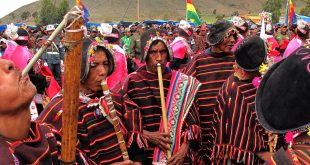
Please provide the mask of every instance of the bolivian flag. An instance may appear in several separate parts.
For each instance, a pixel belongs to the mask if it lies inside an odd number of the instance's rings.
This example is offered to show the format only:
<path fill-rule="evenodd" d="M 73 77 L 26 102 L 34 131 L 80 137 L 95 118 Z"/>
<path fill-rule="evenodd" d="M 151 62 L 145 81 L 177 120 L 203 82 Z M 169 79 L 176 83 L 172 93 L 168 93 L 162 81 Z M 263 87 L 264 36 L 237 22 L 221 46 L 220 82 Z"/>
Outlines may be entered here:
<path fill-rule="evenodd" d="M 293 6 L 292 0 L 287 0 L 286 13 L 286 23 L 287 25 L 291 25 L 297 21 L 296 16 L 294 9 L 294 4 Z"/>
<path fill-rule="evenodd" d="M 199 26 L 201 24 L 200 19 L 195 9 L 195 8 L 192 3 L 192 0 L 187 0 L 186 11 L 187 19 L 190 20 L 194 23 Z"/>
<path fill-rule="evenodd" d="M 89 17 L 90 15 L 87 8 L 85 7 L 81 0 L 76 0 L 76 5 L 83 9 L 84 13 L 84 18 L 85 22 L 88 22 L 89 21 Z"/>

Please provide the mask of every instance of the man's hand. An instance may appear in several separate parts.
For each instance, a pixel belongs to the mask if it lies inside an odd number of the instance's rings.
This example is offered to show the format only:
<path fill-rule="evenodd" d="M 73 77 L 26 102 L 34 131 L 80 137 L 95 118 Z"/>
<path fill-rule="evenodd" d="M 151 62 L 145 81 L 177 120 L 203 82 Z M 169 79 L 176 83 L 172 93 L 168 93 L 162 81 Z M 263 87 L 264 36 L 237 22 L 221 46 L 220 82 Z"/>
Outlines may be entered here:
<path fill-rule="evenodd" d="M 143 130 L 143 136 L 149 141 L 161 149 L 166 152 L 166 151 L 170 149 L 169 145 L 173 143 L 172 142 L 170 139 L 170 135 L 169 133 L 165 134 L 167 133 L 154 132 L 150 132 L 145 130 Z"/>
<path fill-rule="evenodd" d="M 187 143 L 183 143 L 180 148 L 177 152 L 177 153 L 172 156 L 168 161 L 167 164 L 170 165 L 182 165 L 185 157 L 186 157 L 189 147 L 189 144 Z"/>
<path fill-rule="evenodd" d="M 110 165 L 133 165 L 133 162 L 130 160 L 126 160 L 126 161 L 114 163 Z"/>

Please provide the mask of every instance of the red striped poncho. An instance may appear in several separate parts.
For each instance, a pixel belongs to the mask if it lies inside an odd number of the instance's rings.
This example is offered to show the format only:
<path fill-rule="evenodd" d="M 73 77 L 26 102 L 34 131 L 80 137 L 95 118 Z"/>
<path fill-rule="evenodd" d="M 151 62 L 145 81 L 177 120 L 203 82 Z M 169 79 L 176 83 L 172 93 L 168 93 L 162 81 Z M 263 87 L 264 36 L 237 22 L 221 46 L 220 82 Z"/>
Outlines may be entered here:
<path fill-rule="evenodd" d="M 214 109 L 214 106 L 216 102 L 216 97 L 222 85 L 226 80 L 233 72 L 233 66 L 235 62 L 235 56 L 231 54 L 221 53 L 211 53 L 209 48 L 206 53 L 195 56 L 191 62 L 187 66 L 184 71 L 185 74 L 192 76 L 198 79 L 202 85 L 198 91 L 198 99 L 200 120 L 201 124 L 200 124 L 202 131 L 202 141 L 204 149 L 201 153 L 205 156 L 205 162 L 210 163 L 211 154 L 213 145 L 212 142 L 212 138 L 210 135 L 210 131 L 212 127 L 211 123 L 212 121 L 212 117 Z"/>
<path fill-rule="evenodd" d="M 232 161 L 233 164 L 237 163 L 248 164 L 257 164 L 261 163 L 255 155 L 255 152 L 266 150 L 267 144 L 267 136 L 264 129 L 258 122 L 255 109 L 255 103 L 256 89 L 250 81 L 241 81 L 232 74 L 223 85 L 217 97 L 217 102 L 215 106 L 213 121 L 213 131 L 211 131 L 214 138 L 214 144 L 212 156 L 213 163 L 218 164 L 227 164 L 228 160 Z"/>
<path fill-rule="evenodd" d="M 152 164 L 155 146 L 149 142 L 145 143 L 145 142 L 142 136 L 142 131 L 145 130 L 152 132 L 160 131 L 161 115 L 162 117 L 161 107 L 159 87 L 158 82 L 158 78 L 157 74 L 154 74 L 147 71 L 145 66 L 138 69 L 137 71 L 130 74 L 119 88 L 113 89 L 124 94 L 125 106 L 128 118 L 129 124 L 130 125 L 128 129 L 129 133 L 129 139 L 128 144 L 136 144 L 140 145 L 140 149 L 144 144 L 146 155 L 146 159 L 142 164 Z M 180 138 L 182 144 L 184 141 L 188 141 L 191 143 L 200 144 L 200 140 L 201 136 L 200 132 L 199 121 L 196 99 L 195 99 L 191 106 L 189 111 L 184 121 L 182 124 Z M 167 68 L 163 71 L 163 83 L 165 98 L 166 100 L 172 76 L 172 72 Z M 185 159 L 184 164 L 192 164 L 195 157 L 188 158 L 191 153 L 190 150 Z"/>
<path fill-rule="evenodd" d="M 28 138 L 25 140 L 11 141 L 7 139 L 0 135 L 0 151 L 1 155 L 0 162 L 1 165 L 13 165 L 32 164 L 36 165 L 41 164 L 53 164 L 57 165 L 60 164 L 61 136 L 59 132 L 49 125 L 45 124 L 40 124 L 37 122 L 31 122 L 29 130 Z M 77 151 L 76 158 L 76 164 L 87 165 L 96 164 L 88 160 L 81 151 Z"/>
<path fill-rule="evenodd" d="M 89 158 L 98 164 L 111 164 L 111 163 L 123 161 L 121 152 L 113 125 L 105 118 L 101 118 L 95 113 L 98 112 L 98 99 L 101 95 L 102 92 L 100 92 L 96 95 L 85 97 L 91 100 L 83 100 L 80 96 L 80 104 L 79 109 L 77 137 L 78 137 L 78 148 L 82 150 Z M 43 122 L 48 123 L 54 126 L 60 131 L 62 130 L 62 123 L 63 101 L 63 95 L 58 95 L 49 103 L 45 109 L 40 115 L 38 119 Z M 124 113 L 122 110 L 122 106 L 116 102 L 114 102 L 115 108 L 120 119 L 124 119 Z M 114 95 L 113 100 L 119 98 Z"/>

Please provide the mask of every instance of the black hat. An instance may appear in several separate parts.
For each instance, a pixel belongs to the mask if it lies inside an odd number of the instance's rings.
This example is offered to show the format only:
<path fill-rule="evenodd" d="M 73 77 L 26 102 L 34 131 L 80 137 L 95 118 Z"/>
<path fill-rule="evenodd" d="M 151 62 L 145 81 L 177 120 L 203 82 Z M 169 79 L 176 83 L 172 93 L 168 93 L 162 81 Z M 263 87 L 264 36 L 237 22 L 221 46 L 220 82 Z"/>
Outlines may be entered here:
<path fill-rule="evenodd" d="M 84 38 L 82 41 L 82 63 L 81 70 L 80 81 L 83 82 L 87 79 L 90 70 L 91 64 L 92 66 L 91 58 L 92 54 L 94 54 L 96 50 L 100 47 L 106 54 L 108 61 L 109 70 L 107 76 L 111 75 L 113 73 L 115 66 L 115 64 L 113 56 L 113 51 L 111 50 L 105 45 L 92 40 L 89 38 Z"/>
<path fill-rule="evenodd" d="M 219 20 L 211 27 L 207 36 L 207 41 L 209 45 L 215 45 L 220 44 L 223 40 L 228 30 L 232 27 L 233 27 L 233 24 L 225 20 Z"/>
<path fill-rule="evenodd" d="M 18 28 L 17 32 L 18 36 L 15 40 L 15 42 L 19 45 L 23 46 L 27 45 L 27 44 L 29 40 L 29 34 L 27 30 L 23 28 Z"/>
<path fill-rule="evenodd" d="M 256 36 L 252 36 L 243 40 L 238 46 L 235 52 L 236 60 L 237 65 L 241 68 L 246 71 L 255 71 L 259 69 L 259 67 L 264 61 L 267 55 L 267 52 L 265 43 L 260 37 Z"/>
<path fill-rule="evenodd" d="M 257 91 L 256 100 L 256 109 L 259 122 L 264 128 L 274 133 L 283 133 L 297 131 L 303 131 L 310 126 L 310 86 L 310 49 L 302 47 L 300 47 L 287 58 L 280 61 L 272 66 L 264 76 Z"/>

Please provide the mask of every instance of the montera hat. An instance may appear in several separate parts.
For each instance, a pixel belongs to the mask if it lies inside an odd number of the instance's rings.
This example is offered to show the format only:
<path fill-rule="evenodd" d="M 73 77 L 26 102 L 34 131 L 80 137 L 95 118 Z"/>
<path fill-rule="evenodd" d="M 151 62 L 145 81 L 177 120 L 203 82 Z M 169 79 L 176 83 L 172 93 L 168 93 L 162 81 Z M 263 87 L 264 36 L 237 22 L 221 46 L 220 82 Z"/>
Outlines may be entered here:
<path fill-rule="evenodd" d="M 142 57 L 141 62 L 145 62 L 147 60 L 147 56 L 149 49 L 152 45 L 155 42 L 153 41 L 159 40 L 163 42 L 166 47 L 168 51 L 168 61 L 172 61 L 173 53 L 171 46 L 167 43 L 167 40 L 168 34 L 166 30 L 152 28 L 143 33 L 141 37 L 141 51 Z"/>
<path fill-rule="evenodd" d="M 292 53 L 292 55 L 280 61 L 272 66 L 264 76 L 257 91 L 256 100 L 256 110 L 259 122 L 265 129 L 274 133 L 301 132 L 306 131 L 306 128 L 310 127 L 310 103 L 309 105 L 310 95 L 310 49 L 303 47 L 301 47 Z"/>
<path fill-rule="evenodd" d="M 51 24 L 46 26 L 46 31 L 48 31 L 55 30 L 55 26 Z"/>
<path fill-rule="evenodd" d="M 207 43 L 212 46 L 220 44 L 224 39 L 224 38 L 229 30 L 229 29 L 233 28 L 233 24 L 228 21 L 224 20 L 218 20 L 209 30 L 209 32 L 207 36 Z"/>
<path fill-rule="evenodd" d="M 267 51 L 265 42 L 260 37 L 256 36 L 252 36 L 247 38 L 241 41 L 241 42 L 237 47 L 237 48 L 234 54 L 235 54 L 236 62 L 238 66 L 239 67 L 246 71 L 255 71 L 259 70 L 260 65 L 264 62 L 267 56 Z"/>
<path fill-rule="evenodd" d="M 99 43 L 90 39 L 91 38 L 84 38 L 82 41 L 82 63 L 80 79 L 81 82 L 85 82 L 88 76 L 90 69 L 94 64 L 93 63 L 93 57 L 95 53 L 98 49 L 102 49 L 105 53 L 107 57 L 108 61 L 108 66 L 109 68 L 107 76 L 111 75 L 113 73 L 115 66 L 115 62 L 114 62 L 112 46 L 107 44 L 101 43 Z"/>
<path fill-rule="evenodd" d="M 242 18 L 237 16 L 234 16 L 232 19 L 232 21 L 237 30 L 241 33 L 245 33 L 249 28 L 249 26 L 245 19 Z"/>

